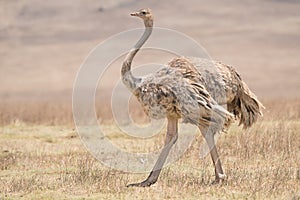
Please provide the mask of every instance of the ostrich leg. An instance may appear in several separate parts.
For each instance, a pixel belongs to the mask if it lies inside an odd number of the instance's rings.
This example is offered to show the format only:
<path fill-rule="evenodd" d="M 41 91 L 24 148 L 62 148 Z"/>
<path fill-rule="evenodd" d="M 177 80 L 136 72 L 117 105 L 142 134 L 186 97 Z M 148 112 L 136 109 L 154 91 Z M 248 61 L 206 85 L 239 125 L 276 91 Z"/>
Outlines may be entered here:
<path fill-rule="evenodd" d="M 127 187 L 131 187 L 135 186 L 140 187 L 148 187 L 155 183 L 157 180 L 164 164 L 166 160 L 170 150 L 175 143 L 177 139 L 178 135 L 178 121 L 179 120 L 175 119 L 168 118 L 167 132 L 166 134 L 165 143 L 163 148 L 156 163 L 153 168 L 147 179 L 139 183 L 135 183 L 127 185 Z"/>
<path fill-rule="evenodd" d="M 218 183 L 223 181 L 226 177 L 226 176 L 222 168 L 221 163 L 217 150 L 215 143 L 214 136 L 213 132 L 212 132 L 209 130 L 199 127 L 200 130 L 208 145 L 210 152 L 211 157 L 214 165 L 215 171 L 215 181 L 212 183 Z"/>

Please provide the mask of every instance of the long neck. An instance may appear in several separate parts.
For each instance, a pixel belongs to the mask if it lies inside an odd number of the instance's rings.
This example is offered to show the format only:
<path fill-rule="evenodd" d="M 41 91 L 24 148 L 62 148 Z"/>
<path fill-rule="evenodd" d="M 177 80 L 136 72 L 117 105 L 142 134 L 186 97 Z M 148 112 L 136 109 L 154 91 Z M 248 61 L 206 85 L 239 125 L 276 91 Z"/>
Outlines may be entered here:
<path fill-rule="evenodd" d="M 151 34 L 152 33 L 153 25 L 153 21 L 151 20 L 149 21 L 144 21 L 145 26 L 145 30 L 142 36 L 132 49 L 130 51 L 123 62 L 121 73 L 122 75 L 122 79 L 123 83 L 127 86 L 129 90 L 134 91 L 137 87 L 137 86 L 141 81 L 141 79 L 139 78 L 134 77 L 131 71 L 131 67 L 132 61 L 134 57 L 147 40 Z"/>

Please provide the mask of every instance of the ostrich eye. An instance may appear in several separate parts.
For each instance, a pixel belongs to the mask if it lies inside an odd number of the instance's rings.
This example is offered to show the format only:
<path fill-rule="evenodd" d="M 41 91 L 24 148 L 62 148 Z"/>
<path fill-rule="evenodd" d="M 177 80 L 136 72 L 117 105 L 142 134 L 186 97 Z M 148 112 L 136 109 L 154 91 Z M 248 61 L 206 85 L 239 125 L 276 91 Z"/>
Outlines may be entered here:
<path fill-rule="evenodd" d="M 140 12 L 144 15 L 146 15 L 146 12 L 144 11 Z"/>

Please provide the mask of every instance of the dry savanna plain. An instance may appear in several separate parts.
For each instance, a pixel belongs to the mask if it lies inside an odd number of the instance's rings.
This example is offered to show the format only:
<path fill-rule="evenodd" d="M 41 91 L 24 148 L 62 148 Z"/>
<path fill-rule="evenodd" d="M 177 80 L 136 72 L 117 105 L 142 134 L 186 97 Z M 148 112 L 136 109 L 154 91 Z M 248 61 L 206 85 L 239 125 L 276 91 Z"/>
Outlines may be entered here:
<path fill-rule="evenodd" d="M 281 0 L 211 1 L 140 1 L 128 0 L 100 1 L 96 0 L 54 1 L 27 0 L 29 1 L 0 1 L 0 199 L 178 199 L 281 199 L 300 200 L 300 56 L 300 4 L 297 0 L 279 1 Z M 200 159 L 200 146 L 204 140 L 198 131 L 189 148 L 179 159 L 164 168 L 156 184 L 148 188 L 127 188 L 126 184 L 143 180 L 148 173 L 133 173 L 116 170 L 105 166 L 90 153 L 83 143 L 77 132 L 73 121 L 72 102 L 72 91 L 77 72 L 84 59 L 95 46 L 113 34 L 133 28 L 142 27 L 141 21 L 130 18 L 129 13 L 143 7 L 151 7 L 155 15 L 155 22 L 157 26 L 178 30 L 193 38 L 203 45 L 212 58 L 233 65 L 241 74 L 245 81 L 266 107 L 263 111 L 264 115 L 251 128 L 244 130 L 235 122 L 227 132 L 220 135 L 217 144 L 227 179 L 221 184 L 211 184 L 214 179 L 214 172 L 212 162 L 209 156 Z M 104 136 L 113 143 L 128 152 L 144 152 L 162 149 L 165 134 L 164 129 L 154 136 L 143 139 L 124 134 L 116 125 L 111 109 L 111 93 L 116 82 L 120 77 L 120 68 L 123 57 L 119 58 L 107 72 L 106 76 L 99 82 L 95 105 L 98 123 L 110 133 Z M 141 126 L 150 122 L 136 101 L 131 98 L 128 108 L 132 119 Z M 168 62 L 170 55 L 162 56 L 154 52 L 142 51 L 133 64 L 141 64 L 149 62 Z"/>
<path fill-rule="evenodd" d="M 104 166 L 88 152 L 82 143 L 73 126 L 67 125 L 42 125 L 38 123 L 30 124 L 18 121 L 1 127 L 0 165 L 1 173 L 0 189 L 2 198 L 13 199 L 23 198 L 28 199 L 299 199 L 300 184 L 299 169 L 300 158 L 299 154 L 300 148 L 299 129 L 300 105 L 299 101 L 285 101 L 266 104 L 267 108 L 274 110 L 267 113 L 263 119 L 250 129 L 245 131 L 235 125 L 228 132 L 220 137 L 217 145 L 228 177 L 226 181 L 219 185 L 210 185 L 214 177 L 214 173 L 211 160 L 209 156 L 202 159 L 199 156 L 199 146 L 203 139 L 199 133 L 188 150 L 179 160 L 164 168 L 158 182 L 150 188 L 126 188 L 126 184 L 142 180 L 147 174 L 136 174 L 113 170 Z M 123 144 L 128 152 L 133 149 L 144 152 L 154 146 L 157 150 L 162 147 L 164 134 L 163 132 L 148 140 L 142 147 L 136 144 L 136 139 L 123 136 L 118 128 L 111 128 L 113 133 L 108 136 L 115 144 Z M 284 115 L 278 115 L 281 109 L 285 110 Z"/>

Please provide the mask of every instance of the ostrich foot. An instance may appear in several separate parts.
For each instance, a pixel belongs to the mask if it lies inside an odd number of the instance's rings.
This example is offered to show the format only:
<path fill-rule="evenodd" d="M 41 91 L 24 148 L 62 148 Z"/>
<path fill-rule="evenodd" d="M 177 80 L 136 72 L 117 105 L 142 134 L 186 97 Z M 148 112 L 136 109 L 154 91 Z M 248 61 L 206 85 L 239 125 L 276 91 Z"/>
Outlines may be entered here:
<path fill-rule="evenodd" d="M 212 185 L 220 184 L 224 183 L 227 177 L 225 174 L 218 174 L 218 176 L 216 176 L 215 180 L 210 184 Z"/>
<path fill-rule="evenodd" d="M 157 181 L 149 181 L 147 178 L 146 180 L 138 183 L 133 183 L 126 186 L 128 187 L 149 187 Z"/>

